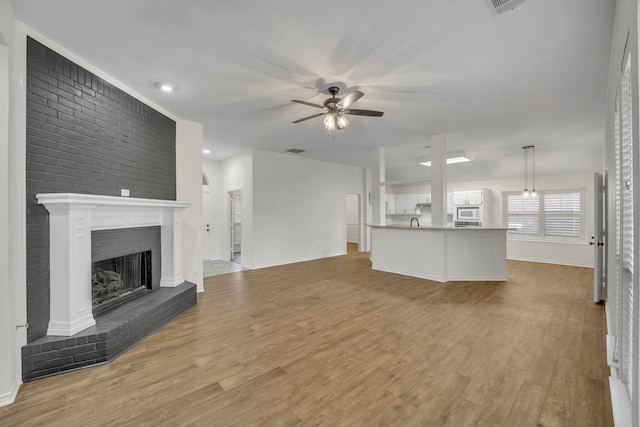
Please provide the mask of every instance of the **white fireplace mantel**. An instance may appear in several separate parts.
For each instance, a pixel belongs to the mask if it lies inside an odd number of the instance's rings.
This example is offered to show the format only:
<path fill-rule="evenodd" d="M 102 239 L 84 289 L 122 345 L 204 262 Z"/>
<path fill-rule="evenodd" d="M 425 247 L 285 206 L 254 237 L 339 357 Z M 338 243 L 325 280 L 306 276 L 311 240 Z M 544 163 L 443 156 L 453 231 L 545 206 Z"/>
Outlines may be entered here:
<path fill-rule="evenodd" d="M 160 286 L 166 287 L 177 286 L 184 282 L 182 271 L 181 227 L 181 213 L 190 203 L 166 200 L 120 197 L 67 193 L 46 193 L 36 195 L 39 204 L 43 204 L 49 212 L 50 234 L 50 318 L 47 335 L 56 335 L 71 336 L 95 324 L 92 311 L 91 274 L 91 231 L 156 226 L 161 226 L 161 273 Z"/>

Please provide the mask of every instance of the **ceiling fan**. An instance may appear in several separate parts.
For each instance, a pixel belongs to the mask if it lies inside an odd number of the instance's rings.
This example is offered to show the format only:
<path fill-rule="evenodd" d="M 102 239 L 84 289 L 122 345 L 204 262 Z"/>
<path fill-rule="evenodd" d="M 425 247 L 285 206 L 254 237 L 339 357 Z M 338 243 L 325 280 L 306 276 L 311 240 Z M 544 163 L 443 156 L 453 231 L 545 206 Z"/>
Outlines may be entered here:
<path fill-rule="evenodd" d="M 335 86 L 330 86 L 327 91 L 333 96 L 325 100 L 323 105 L 308 102 L 299 100 L 291 100 L 293 102 L 327 110 L 324 112 L 305 117 L 292 122 L 297 123 L 311 119 L 316 117 L 325 116 L 324 121 L 325 126 L 328 130 L 343 129 L 347 126 L 349 120 L 343 115 L 355 115 L 379 117 L 383 115 L 383 112 L 370 110 L 355 109 L 348 108 L 359 99 L 364 96 L 363 92 L 357 90 L 348 94 L 341 99 L 336 97 L 340 89 Z"/>

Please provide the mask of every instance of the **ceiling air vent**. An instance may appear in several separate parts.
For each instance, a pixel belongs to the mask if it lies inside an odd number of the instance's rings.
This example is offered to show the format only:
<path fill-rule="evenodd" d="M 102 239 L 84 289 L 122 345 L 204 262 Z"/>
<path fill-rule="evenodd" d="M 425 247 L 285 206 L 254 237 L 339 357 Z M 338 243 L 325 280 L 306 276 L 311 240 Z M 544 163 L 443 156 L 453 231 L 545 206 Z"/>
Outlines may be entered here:
<path fill-rule="evenodd" d="M 498 15 L 511 10 L 518 5 L 524 2 L 526 0 L 485 0 L 493 16 L 495 17 Z"/>
<path fill-rule="evenodd" d="M 296 154 L 302 153 L 306 151 L 307 150 L 304 150 L 296 148 L 292 148 L 285 151 L 288 152 Z"/>

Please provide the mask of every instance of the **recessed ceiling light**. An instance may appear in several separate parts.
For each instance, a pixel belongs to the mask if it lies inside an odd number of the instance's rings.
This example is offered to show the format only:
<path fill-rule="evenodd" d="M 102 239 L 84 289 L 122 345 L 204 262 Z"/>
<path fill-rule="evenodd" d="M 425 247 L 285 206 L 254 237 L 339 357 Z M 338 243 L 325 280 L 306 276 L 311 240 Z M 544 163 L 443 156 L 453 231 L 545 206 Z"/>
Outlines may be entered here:
<path fill-rule="evenodd" d="M 447 155 L 446 164 L 450 164 L 466 162 L 470 161 L 470 159 L 465 156 L 464 152 L 460 153 L 460 152 L 456 153 L 448 153 Z M 420 162 L 420 164 L 431 167 L 431 160 L 427 160 L 429 161 Z"/>
<path fill-rule="evenodd" d="M 203 154 L 209 154 L 212 152 L 208 149 L 203 149 Z"/>
<path fill-rule="evenodd" d="M 167 82 L 166 81 L 162 82 L 158 82 L 154 85 L 160 89 L 165 92 L 172 92 L 175 88 L 175 84 L 171 82 Z"/>

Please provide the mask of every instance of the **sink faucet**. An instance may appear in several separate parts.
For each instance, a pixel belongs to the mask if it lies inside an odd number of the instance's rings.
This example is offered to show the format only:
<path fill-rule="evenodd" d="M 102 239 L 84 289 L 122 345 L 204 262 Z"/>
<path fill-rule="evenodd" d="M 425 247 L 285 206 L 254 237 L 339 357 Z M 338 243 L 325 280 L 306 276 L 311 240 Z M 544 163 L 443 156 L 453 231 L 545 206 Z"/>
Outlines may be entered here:
<path fill-rule="evenodd" d="M 421 227 L 420 226 L 418 218 L 414 217 L 412 219 L 411 217 L 410 223 L 410 227 L 413 227 L 413 222 L 415 219 L 417 226 L 417 227 Z"/>

